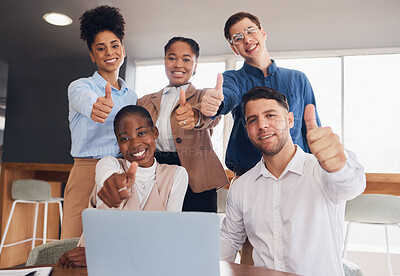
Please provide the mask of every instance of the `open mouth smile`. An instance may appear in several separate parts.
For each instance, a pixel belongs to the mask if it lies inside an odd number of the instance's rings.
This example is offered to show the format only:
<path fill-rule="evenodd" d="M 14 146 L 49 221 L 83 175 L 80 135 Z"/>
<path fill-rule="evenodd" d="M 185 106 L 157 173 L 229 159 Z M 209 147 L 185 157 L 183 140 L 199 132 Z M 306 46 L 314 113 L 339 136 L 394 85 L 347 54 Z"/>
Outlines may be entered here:
<path fill-rule="evenodd" d="M 115 59 L 111 59 L 104 61 L 107 63 L 113 63 L 117 61 L 117 58 L 113 58 Z"/>
<path fill-rule="evenodd" d="M 180 77 L 184 75 L 185 73 L 181 71 L 172 71 L 172 74 L 177 77 Z"/>
<path fill-rule="evenodd" d="M 258 140 L 262 140 L 267 139 L 275 135 L 276 134 L 269 134 L 271 135 L 267 135 L 258 137 Z"/>
<path fill-rule="evenodd" d="M 254 50 L 258 45 L 258 43 L 256 44 L 254 44 L 247 49 L 246 52 L 250 52 Z"/>

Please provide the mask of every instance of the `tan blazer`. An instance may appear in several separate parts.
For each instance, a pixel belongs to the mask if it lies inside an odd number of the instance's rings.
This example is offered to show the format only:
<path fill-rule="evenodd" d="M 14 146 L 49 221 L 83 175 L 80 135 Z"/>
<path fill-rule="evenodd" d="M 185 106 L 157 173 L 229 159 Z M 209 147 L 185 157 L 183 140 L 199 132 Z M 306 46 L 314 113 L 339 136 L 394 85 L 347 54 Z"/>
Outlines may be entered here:
<path fill-rule="evenodd" d="M 229 183 L 223 167 L 213 149 L 210 137 L 211 128 L 218 124 L 220 117 L 213 120 L 210 118 L 203 118 L 200 125 L 194 129 L 190 130 L 184 130 L 179 127 L 176 118 L 176 110 L 179 105 L 179 101 L 172 111 L 170 119 L 173 138 L 181 164 L 187 171 L 189 176 L 189 184 L 192 190 L 196 193 L 202 192 L 211 189 L 228 185 Z M 138 100 L 137 104 L 147 109 L 152 117 L 154 124 L 157 120 L 159 115 L 162 94 L 163 90 L 144 96 Z M 199 110 L 200 106 L 199 102 L 206 90 L 196 90 L 194 86 L 190 84 L 186 92 L 186 101 L 191 104 L 193 108 Z"/>

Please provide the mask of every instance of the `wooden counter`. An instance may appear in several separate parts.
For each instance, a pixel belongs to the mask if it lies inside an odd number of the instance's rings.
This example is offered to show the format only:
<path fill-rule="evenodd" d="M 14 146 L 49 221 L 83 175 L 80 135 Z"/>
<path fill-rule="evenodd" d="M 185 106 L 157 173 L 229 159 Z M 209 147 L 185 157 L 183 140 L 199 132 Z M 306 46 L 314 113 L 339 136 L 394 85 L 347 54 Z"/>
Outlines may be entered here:
<path fill-rule="evenodd" d="M 11 185 L 14 180 L 30 178 L 45 180 L 51 184 L 52 196 L 60 196 L 61 192 L 61 183 L 67 182 L 68 176 L 73 164 L 55 164 L 33 163 L 24 163 L 4 162 L 1 164 L 0 187 L 0 222 L 1 236 L 4 230 L 12 204 L 11 191 Z M 10 226 L 6 243 L 29 238 L 32 236 L 34 215 L 34 204 L 18 204 L 12 221 Z M 365 193 L 387 194 L 400 196 L 400 174 L 366 173 L 367 186 Z M 0 256 L 0 268 L 10 267 L 20 264 L 25 263 L 31 249 L 31 243 L 29 242 L 6 248 L 4 248 Z M 47 237 L 57 239 L 59 236 L 59 229 L 58 208 L 56 204 L 49 204 Z M 43 208 L 39 208 L 37 237 L 42 237 L 43 229 Z M 227 171 L 229 178 L 233 178 L 233 172 Z M 40 245 L 39 241 L 36 245 Z"/>
<path fill-rule="evenodd" d="M 34 163 L 25 163 L 1 162 L 0 189 L 0 222 L 1 236 L 3 235 L 11 207 L 13 201 L 11 197 L 11 187 L 14 180 L 21 179 L 37 179 L 49 181 L 51 187 L 52 196 L 61 196 L 61 184 L 67 181 L 72 164 L 56 164 Z M 17 204 L 9 229 L 5 243 L 7 244 L 32 237 L 34 221 L 34 211 L 35 209 L 33 204 Z M 28 242 L 10 247 L 4 248 L 0 256 L 0 267 L 3 268 L 25 263 L 30 252 L 32 243 Z M 54 239 L 59 239 L 59 213 L 57 204 L 49 204 L 48 213 L 47 238 Z M 39 207 L 38 220 L 37 237 L 42 239 L 43 231 L 43 206 Z M 36 245 L 42 244 L 39 240 Z"/>
<path fill-rule="evenodd" d="M 366 173 L 366 179 L 367 185 L 366 189 L 364 193 L 369 194 L 384 194 L 400 196 L 400 174 L 373 173 Z"/>

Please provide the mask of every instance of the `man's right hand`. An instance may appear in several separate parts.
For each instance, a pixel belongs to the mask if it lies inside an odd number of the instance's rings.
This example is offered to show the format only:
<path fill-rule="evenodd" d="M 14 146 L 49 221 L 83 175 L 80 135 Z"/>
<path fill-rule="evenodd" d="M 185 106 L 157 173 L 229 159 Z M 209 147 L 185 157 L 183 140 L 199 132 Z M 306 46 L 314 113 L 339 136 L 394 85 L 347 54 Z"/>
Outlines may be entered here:
<path fill-rule="evenodd" d="M 95 122 L 104 123 L 107 118 L 113 107 L 113 105 L 111 93 L 111 86 L 108 82 L 105 87 L 105 97 L 99 97 L 95 103 L 94 102 L 93 107 L 91 115 L 91 119 Z"/>
<path fill-rule="evenodd" d="M 219 73 L 217 77 L 217 83 L 215 88 L 211 89 L 207 89 L 205 93 L 202 98 L 202 100 L 200 106 L 200 112 L 204 115 L 208 117 L 212 117 L 212 116 L 216 115 L 217 112 L 224 98 L 223 93 L 223 78 L 222 74 Z"/>
<path fill-rule="evenodd" d="M 103 186 L 97 194 L 102 201 L 110 208 L 115 207 L 113 208 L 118 208 L 122 201 L 129 198 L 132 194 L 128 190 L 135 184 L 135 177 L 138 165 L 136 162 L 132 162 L 132 163 L 127 173 L 118 174 L 116 173 L 112 174 L 104 183 Z"/>

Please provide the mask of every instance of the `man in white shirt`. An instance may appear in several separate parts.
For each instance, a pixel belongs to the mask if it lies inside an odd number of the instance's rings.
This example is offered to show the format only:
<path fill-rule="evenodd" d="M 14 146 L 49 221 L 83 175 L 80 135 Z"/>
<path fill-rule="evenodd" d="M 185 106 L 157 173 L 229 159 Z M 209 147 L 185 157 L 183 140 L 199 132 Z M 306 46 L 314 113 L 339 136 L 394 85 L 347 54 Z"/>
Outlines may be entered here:
<path fill-rule="evenodd" d="M 306 154 L 299 146 L 294 145 L 289 131 L 294 122 L 293 113 L 289 112 L 289 108 L 285 96 L 268 87 L 255 87 L 243 96 L 242 103 L 248 135 L 253 145 L 261 152 L 263 157 L 259 163 L 233 183 L 230 189 L 227 201 L 226 217 L 223 222 L 221 233 L 221 260 L 233 262 L 247 235 L 253 247 L 254 265 L 304 275 L 344 275 L 341 257 L 342 239 L 342 229 L 344 218 L 345 202 L 363 193 L 366 185 L 363 167 L 358 163 L 353 153 L 345 150 L 338 137 L 329 127 L 317 127 L 314 105 L 307 105 L 304 115 L 307 128 L 307 139 L 312 154 Z"/>

